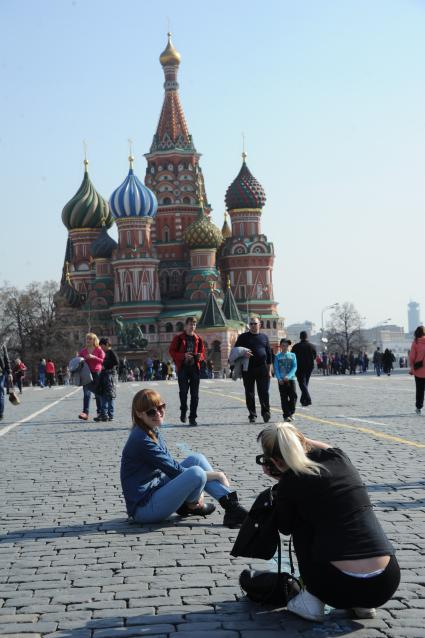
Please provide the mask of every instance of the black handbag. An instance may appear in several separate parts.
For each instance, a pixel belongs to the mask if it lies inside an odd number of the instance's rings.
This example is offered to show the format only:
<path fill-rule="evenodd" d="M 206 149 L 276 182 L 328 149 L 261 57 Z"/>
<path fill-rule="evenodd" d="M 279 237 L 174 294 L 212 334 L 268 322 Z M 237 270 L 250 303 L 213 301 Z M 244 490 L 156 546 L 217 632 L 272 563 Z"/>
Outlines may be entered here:
<path fill-rule="evenodd" d="M 274 493 L 275 486 L 260 493 L 254 502 L 239 532 L 231 552 L 231 556 L 239 556 L 269 560 L 278 552 L 278 572 L 253 572 L 245 569 L 241 574 L 239 580 L 240 586 L 250 599 L 256 602 L 286 606 L 287 602 L 301 590 L 300 584 L 294 575 L 295 571 L 292 558 L 291 539 L 289 545 L 289 555 L 291 574 L 281 571 L 281 544 L 277 521 Z"/>
<path fill-rule="evenodd" d="M 414 362 L 413 367 L 414 370 L 417 370 L 423 367 L 424 363 L 422 359 L 421 361 L 418 361 Z"/>
<path fill-rule="evenodd" d="M 274 556 L 280 544 L 280 538 L 277 524 L 276 511 L 274 505 L 274 487 L 265 490 L 258 495 L 251 508 L 240 529 L 233 547 L 231 551 L 231 555 L 237 557 L 239 556 L 251 558 L 257 558 L 269 560 Z"/>

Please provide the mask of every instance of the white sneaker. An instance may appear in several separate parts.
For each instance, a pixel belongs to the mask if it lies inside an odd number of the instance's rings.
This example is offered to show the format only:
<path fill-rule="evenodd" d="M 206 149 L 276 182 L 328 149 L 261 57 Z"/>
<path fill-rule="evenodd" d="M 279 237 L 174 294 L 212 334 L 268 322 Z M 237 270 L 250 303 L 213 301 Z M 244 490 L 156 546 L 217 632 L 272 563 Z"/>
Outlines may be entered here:
<path fill-rule="evenodd" d="M 306 590 L 304 589 L 287 603 L 287 609 L 293 613 L 307 620 L 318 622 L 323 622 L 325 618 L 324 608 L 325 606 L 323 602 L 315 596 L 311 594 Z"/>
<path fill-rule="evenodd" d="M 359 619 L 372 619 L 376 617 L 377 613 L 376 609 L 374 608 L 367 608 L 357 607 L 352 610 L 355 617 Z"/>

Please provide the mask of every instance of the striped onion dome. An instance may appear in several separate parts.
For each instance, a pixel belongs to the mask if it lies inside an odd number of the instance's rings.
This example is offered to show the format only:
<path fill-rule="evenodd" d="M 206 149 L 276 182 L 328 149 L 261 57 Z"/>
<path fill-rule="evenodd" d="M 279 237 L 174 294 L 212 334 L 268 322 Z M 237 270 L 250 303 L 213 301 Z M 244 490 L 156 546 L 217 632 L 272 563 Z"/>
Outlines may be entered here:
<path fill-rule="evenodd" d="M 117 242 L 113 238 L 109 236 L 105 227 L 103 227 L 100 232 L 96 239 L 92 242 L 90 250 L 91 256 L 94 258 L 111 258 L 113 250 L 118 246 Z"/>
<path fill-rule="evenodd" d="M 83 180 L 80 187 L 77 192 L 73 197 L 64 207 L 62 213 L 62 221 L 68 230 L 84 228 L 85 229 L 106 227 L 109 228 L 113 222 L 113 218 L 108 204 L 95 189 L 89 177 L 87 170 L 88 163 L 85 159 L 85 171 Z"/>
<path fill-rule="evenodd" d="M 113 214 L 116 219 L 130 217 L 155 217 L 158 205 L 155 194 L 140 181 L 134 173 L 132 166 L 133 158 L 130 157 L 130 167 L 128 175 L 124 181 L 112 194 L 109 201 L 110 206 Z"/>
<path fill-rule="evenodd" d="M 252 174 L 246 164 L 244 157 L 242 166 L 239 173 L 227 190 L 225 197 L 226 206 L 228 210 L 243 209 L 262 209 L 266 201 L 266 197 L 264 189 L 258 181 Z"/>

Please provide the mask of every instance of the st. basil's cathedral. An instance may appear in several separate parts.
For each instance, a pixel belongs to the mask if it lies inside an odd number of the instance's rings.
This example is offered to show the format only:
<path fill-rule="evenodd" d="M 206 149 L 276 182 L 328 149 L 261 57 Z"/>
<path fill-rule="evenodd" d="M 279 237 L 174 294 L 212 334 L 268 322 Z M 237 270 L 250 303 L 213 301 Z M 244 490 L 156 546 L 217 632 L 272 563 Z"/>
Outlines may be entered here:
<path fill-rule="evenodd" d="M 90 328 L 100 335 L 111 336 L 115 346 L 129 358 L 138 361 L 148 357 L 167 359 L 169 345 L 174 334 L 181 331 L 186 317 L 192 315 L 198 316 L 198 332 L 203 336 L 216 371 L 226 366 L 229 352 L 238 334 L 246 329 L 247 314 L 258 314 L 275 351 L 284 332 L 283 319 L 279 316 L 273 294 L 274 247 L 261 232 L 261 217 L 266 200 L 265 191 L 247 167 L 245 153 L 239 173 L 227 190 L 225 197 L 226 209 L 222 230 L 213 224 L 198 153 L 187 125 L 179 97 L 177 77 L 181 59 L 168 34 L 168 43 L 160 58 L 165 77 L 163 106 L 150 150 L 145 156 L 147 163 L 144 184 L 136 175 L 133 168 L 134 158 L 130 155 L 128 176 L 113 192 L 108 202 L 97 192 L 90 179 L 86 159 L 83 181 L 77 192 L 62 210 L 62 221 L 69 231 L 59 299 L 64 312 L 70 307 L 81 310 L 89 319 Z M 107 232 L 114 222 L 118 227 L 118 244 Z"/>

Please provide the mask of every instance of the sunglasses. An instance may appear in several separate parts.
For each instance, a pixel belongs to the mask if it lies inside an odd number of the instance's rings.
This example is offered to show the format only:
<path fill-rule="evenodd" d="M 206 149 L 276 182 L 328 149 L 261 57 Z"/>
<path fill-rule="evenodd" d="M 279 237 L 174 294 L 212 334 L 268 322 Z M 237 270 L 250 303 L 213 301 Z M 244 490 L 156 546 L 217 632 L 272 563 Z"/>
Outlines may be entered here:
<path fill-rule="evenodd" d="M 165 411 L 166 407 L 165 403 L 156 406 L 149 409 L 144 412 L 148 417 L 154 417 L 157 413 L 163 415 Z"/>
<path fill-rule="evenodd" d="M 249 326 L 250 325 L 259 325 L 259 323 L 257 322 L 250 322 Z"/>
<path fill-rule="evenodd" d="M 261 454 L 256 456 L 256 464 L 261 465 L 266 465 L 270 464 L 270 458 L 265 456 L 264 454 Z"/>

